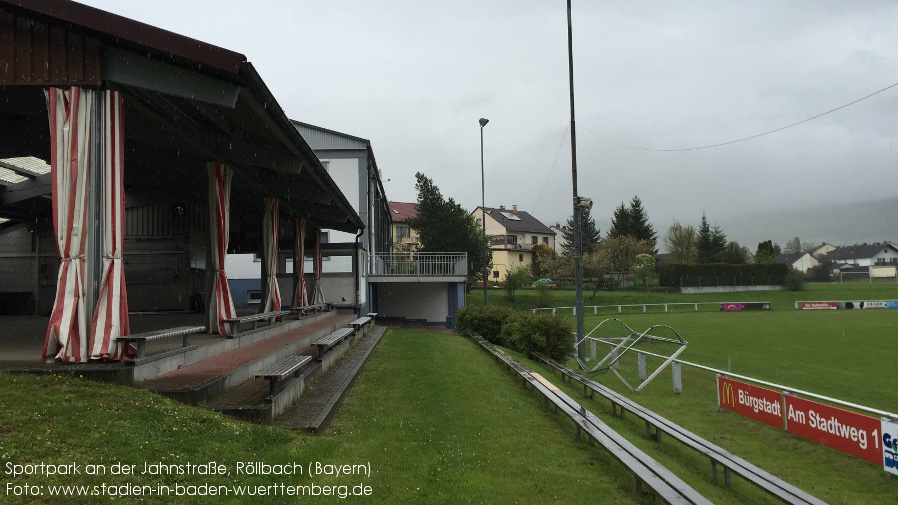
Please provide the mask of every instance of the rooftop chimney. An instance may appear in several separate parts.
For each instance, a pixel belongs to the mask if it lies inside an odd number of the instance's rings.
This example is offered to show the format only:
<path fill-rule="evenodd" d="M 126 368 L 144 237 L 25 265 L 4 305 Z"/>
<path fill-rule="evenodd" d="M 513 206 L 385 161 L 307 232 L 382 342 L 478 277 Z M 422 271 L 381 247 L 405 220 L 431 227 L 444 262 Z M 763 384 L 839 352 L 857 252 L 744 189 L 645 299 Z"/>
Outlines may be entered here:
<path fill-rule="evenodd" d="M 517 215 L 517 205 L 513 205 L 512 207 L 513 211 L 513 214 Z"/>
<path fill-rule="evenodd" d="M 504 205 L 500 205 L 500 210 L 505 210 L 505 206 Z"/>

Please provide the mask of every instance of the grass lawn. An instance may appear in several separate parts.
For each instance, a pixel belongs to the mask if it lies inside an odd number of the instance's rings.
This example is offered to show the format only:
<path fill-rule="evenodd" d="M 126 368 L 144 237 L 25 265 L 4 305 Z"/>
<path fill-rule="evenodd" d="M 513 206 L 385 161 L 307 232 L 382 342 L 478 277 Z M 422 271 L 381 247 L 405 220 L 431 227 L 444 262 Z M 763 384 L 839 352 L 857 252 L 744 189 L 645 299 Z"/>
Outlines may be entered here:
<path fill-rule="evenodd" d="M 291 486 L 371 486 L 371 496 L 346 498 L 357 503 L 540 503 L 634 503 L 629 474 L 604 451 L 573 440 L 573 423 L 543 409 L 537 394 L 521 389 L 519 380 L 470 341 L 457 336 L 391 329 L 373 354 L 327 434 L 315 436 L 244 423 L 139 390 L 96 383 L 76 377 L 0 375 L 0 457 L 3 503 L 59 503 L 61 498 L 48 496 L 48 485 L 211 485 Z M 720 295 L 686 295 L 655 293 L 601 293 L 595 304 L 688 301 L 771 301 L 774 309 L 768 312 L 722 313 L 718 311 L 622 314 L 619 318 L 638 331 L 657 323 L 673 326 L 690 344 L 684 359 L 892 411 L 898 410 L 892 355 L 898 354 L 897 311 L 796 311 L 791 307 L 795 299 L 898 299 L 898 286 L 853 284 L 849 285 L 813 285 L 803 293 L 738 293 L 738 300 Z M 667 370 L 634 399 L 829 503 L 898 503 L 898 480 L 874 465 L 716 408 L 714 378 L 710 373 L 684 367 L 684 394 L 673 395 Z M 590 408 L 621 433 L 670 468 L 715 503 L 776 503 L 771 498 L 735 477 L 732 491 L 710 484 L 707 461 L 668 439 L 660 444 L 642 438 L 644 427 L 632 418 L 611 418 L 609 404 L 597 400 Z M 232 475 L 84 475 L 84 465 L 126 465 L 208 463 L 222 463 Z M 370 464 L 371 475 L 235 475 L 238 461 L 274 464 Z M 248 497 L 92 497 L 66 498 L 65 503 L 115 502 L 246 503 Z M 8 464 L 71 463 L 82 465 L 82 476 L 10 476 Z M 334 496 L 266 497 L 252 500 L 267 503 L 341 501 Z M 13 496 L 7 485 L 42 485 L 43 496 Z M 576 398 L 582 389 L 564 383 L 537 364 L 529 364 Z M 615 376 L 595 374 L 597 380 L 620 391 L 624 389 Z M 589 316 L 585 327 L 590 330 L 602 317 Z"/>
<path fill-rule="evenodd" d="M 179 404 L 144 391 L 98 383 L 75 377 L 0 375 L 0 460 L 4 471 L 2 503 L 58 503 L 63 500 L 48 495 L 50 485 L 203 485 L 277 485 L 369 485 L 371 496 L 347 499 L 360 503 L 420 504 L 497 503 L 633 503 L 630 476 L 605 453 L 573 440 L 573 427 L 561 417 L 541 410 L 538 399 L 524 389 L 475 344 L 459 336 L 391 329 L 375 351 L 326 436 L 314 436 L 244 423 L 202 410 Z M 370 464 L 370 476 L 269 476 L 236 475 L 236 463 L 246 461 L 282 463 Z M 212 461 L 226 465 L 231 476 L 207 475 L 84 475 L 84 465 L 136 465 L 139 472 L 145 463 L 200 464 Z M 10 476 L 6 464 L 74 463 L 81 465 L 82 476 Z M 140 497 L 114 498 L 157 503 L 246 503 L 247 497 Z M 11 496 L 6 485 L 41 485 L 44 496 Z M 287 498 L 267 496 L 263 503 L 331 502 L 337 497 Z M 67 498 L 66 503 L 115 502 L 110 496 Z"/>

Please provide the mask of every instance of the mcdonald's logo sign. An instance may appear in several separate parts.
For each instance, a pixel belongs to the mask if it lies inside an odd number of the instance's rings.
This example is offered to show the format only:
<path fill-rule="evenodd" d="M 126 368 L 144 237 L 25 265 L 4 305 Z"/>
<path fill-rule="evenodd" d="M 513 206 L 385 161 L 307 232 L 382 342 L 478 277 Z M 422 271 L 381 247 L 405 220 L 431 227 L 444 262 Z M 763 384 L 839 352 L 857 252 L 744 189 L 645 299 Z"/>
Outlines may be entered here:
<path fill-rule="evenodd" d="M 725 405 L 727 405 L 734 409 L 736 408 L 736 397 L 734 393 L 733 386 L 731 382 L 728 381 L 723 383 L 722 388 L 720 402 L 722 407 Z"/>
<path fill-rule="evenodd" d="M 718 375 L 718 404 L 719 408 L 731 411 L 781 429 L 783 428 L 782 410 L 781 405 L 783 399 L 780 392 L 756 386 L 724 377 Z"/>

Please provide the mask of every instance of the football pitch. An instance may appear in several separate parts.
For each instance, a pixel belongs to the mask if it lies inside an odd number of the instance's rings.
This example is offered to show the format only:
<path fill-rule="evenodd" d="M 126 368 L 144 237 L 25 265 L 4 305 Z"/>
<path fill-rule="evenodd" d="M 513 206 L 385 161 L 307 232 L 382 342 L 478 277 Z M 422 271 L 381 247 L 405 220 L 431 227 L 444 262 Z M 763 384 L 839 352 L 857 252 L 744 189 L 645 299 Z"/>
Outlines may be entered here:
<path fill-rule="evenodd" d="M 898 285 L 845 284 L 812 285 L 803 292 L 768 292 L 688 295 L 652 293 L 644 303 L 723 302 L 771 301 L 771 311 L 724 312 L 712 306 L 670 308 L 666 313 L 663 307 L 635 308 L 607 309 L 594 316 L 591 308 L 583 311 L 586 334 L 602 321 L 614 317 L 640 333 L 655 325 L 670 325 L 689 345 L 677 359 L 717 369 L 885 411 L 898 413 L 898 378 L 894 372 L 898 346 L 898 310 L 795 310 L 795 301 L 838 300 L 898 300 Z M 717 408 L 715 373 L 684 365 L 682 369 L 683 393 L 674 395 L 669 365 L 640 393 L 631 393 L 616 376 L 604 370 L 589 374 L 593 379 L 624 394 L 673 421 L 792 482 L 801 483 L 807 491 L 837 502 L 851 503 L 859 499 L 873 503 L 895 503 L 895 479 L 884 472 L 882 467 L 797 437 L 758 422 Z M 605 294 L 601 301 L 586 301 L 585 306 L 642 303 L 637 293 L 627 292 L 616 298 L 614 292 Z M 632 385 L 639 385 L 635 355 L 621 357 L 619 370 Z M 674 346 L 658 345 L 636 347 L 669 356 Z M 649 374 L 663 362 L 659 358 L 648 358 L 647 369 Z M 610 346 L 597 345 L 598 360 L 610 351 Z M 565 316 L 574 325 L 574 316 L 565 310 Z M 633 427 L 634 440 L 638 440 L 638 426 Z M 533 367 L 551 372 L 535 363 Z"/>

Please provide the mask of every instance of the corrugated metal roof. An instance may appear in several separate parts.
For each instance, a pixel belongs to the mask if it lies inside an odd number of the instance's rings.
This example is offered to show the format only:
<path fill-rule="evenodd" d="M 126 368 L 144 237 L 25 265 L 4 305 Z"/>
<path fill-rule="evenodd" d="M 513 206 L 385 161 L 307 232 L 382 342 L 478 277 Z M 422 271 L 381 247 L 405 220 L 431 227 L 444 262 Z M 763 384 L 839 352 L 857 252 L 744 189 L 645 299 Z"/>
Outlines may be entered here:
<path fill-rule="evenodd" d="M 29 179 L 7 168 L 0 166 L 0 181 L 12 184 L 22 182 Z"/>
<path fill-rule="evenodd" d="M 368 140 L 296 121 L 291 121 L 306 142 L 313 150 L 365 150 L 370 143 Z"/>
<path fill-rule="evenodd" d="M 26 157 L 21 157 L 0 159 L 0 166 L 4 164 L 13 166 L 22 171 L 35 175 L 40 175 L 50 173 L 51 169 L 50 165 L 44 161 L 35 157 L 30 156 Z"/>

